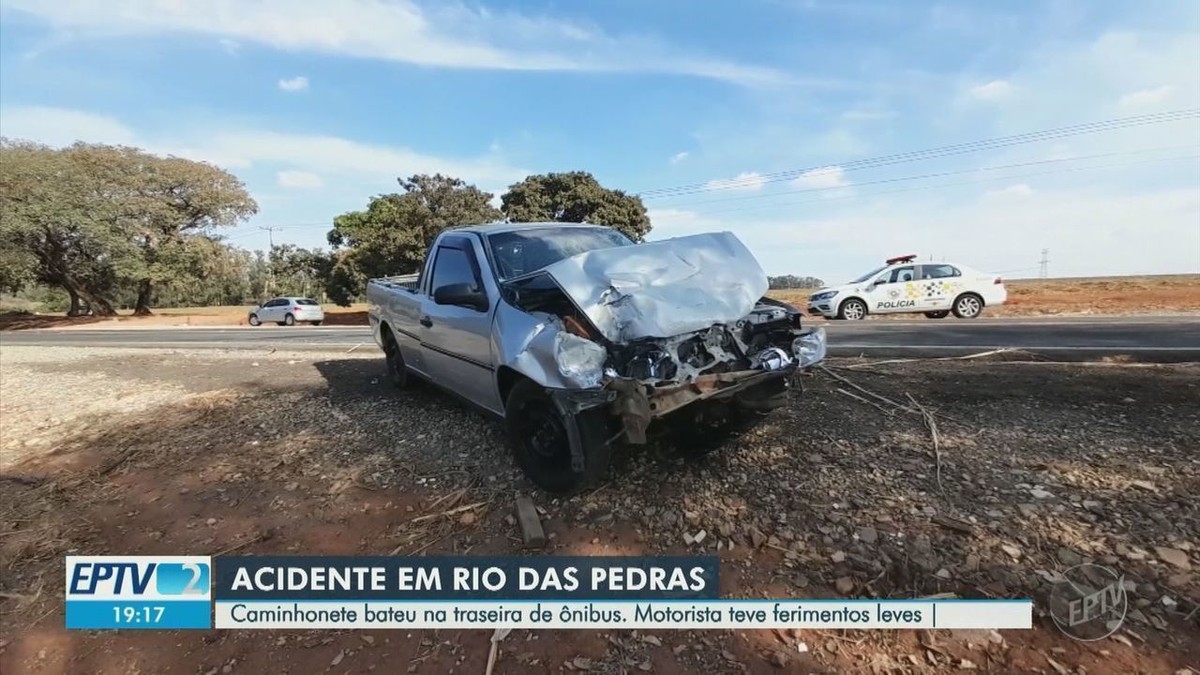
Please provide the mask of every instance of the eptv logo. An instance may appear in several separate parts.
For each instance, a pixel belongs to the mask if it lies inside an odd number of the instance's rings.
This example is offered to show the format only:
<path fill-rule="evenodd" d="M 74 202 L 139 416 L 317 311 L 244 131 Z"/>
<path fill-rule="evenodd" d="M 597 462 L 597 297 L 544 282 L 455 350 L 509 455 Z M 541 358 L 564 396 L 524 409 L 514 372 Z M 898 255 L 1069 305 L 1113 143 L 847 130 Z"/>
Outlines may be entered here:
<path fill-rule="evenodd" d="M 211 566 L 209 558 L 201 556 L 71 556 L 66 559 L 66 600 L 118 599 L 208 600 L 210 596 Z"/>

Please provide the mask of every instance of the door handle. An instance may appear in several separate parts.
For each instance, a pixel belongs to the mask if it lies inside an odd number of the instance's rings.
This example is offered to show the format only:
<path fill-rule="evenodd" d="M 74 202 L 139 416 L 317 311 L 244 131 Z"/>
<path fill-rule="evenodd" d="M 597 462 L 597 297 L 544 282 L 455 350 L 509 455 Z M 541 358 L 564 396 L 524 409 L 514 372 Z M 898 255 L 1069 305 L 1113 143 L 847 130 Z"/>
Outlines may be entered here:
<path fill-rule="evenodd" d="M 423 326 L 428 327 L 432 327 L 433 323 L 429 316 L 424 316 L 420 318 L 419 323 Z"/>

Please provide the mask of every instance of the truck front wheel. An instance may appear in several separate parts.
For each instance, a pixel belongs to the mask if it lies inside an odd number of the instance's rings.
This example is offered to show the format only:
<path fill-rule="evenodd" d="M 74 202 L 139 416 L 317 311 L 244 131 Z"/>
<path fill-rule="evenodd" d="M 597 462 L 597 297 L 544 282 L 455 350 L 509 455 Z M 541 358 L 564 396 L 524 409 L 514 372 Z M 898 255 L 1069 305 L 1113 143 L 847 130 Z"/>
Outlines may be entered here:
<path fill-rule="evenodd" d="M 607 415 L 604 409 L 586 410 L 570 416 L 561 413 L 544 389 L 531 380 L 522 379 L 513 386 L 506 403 L 506 418 L 510 443 L 517 463 L 532 482 L 548 492 L 568 493 L 594 484 L 603 478 L 611 463 L 612 448 L 608 441 Z M 576 436 L 584 465 L 581 472 L 572 467 L 572 436 Z M 577 433 L 568 433 L 573 428 Z"/>

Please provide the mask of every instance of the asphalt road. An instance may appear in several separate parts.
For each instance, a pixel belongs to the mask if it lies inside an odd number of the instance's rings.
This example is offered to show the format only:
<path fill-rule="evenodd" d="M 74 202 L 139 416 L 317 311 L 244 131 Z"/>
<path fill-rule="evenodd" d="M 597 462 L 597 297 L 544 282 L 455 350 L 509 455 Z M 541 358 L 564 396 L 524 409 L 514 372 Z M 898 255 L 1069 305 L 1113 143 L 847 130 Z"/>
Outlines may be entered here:
<path fill-rule="evenodd" d="M 831 354 L 841 356 L 865 355 L 874 357 L 963 355 L 999 348 L 1016 348 L 1058 360 L 1085 360 L 1116 355 L 1128 355 L 1141 360 L 1164 362 L 1200 361 L 1200 317 L 1143 317 L 1097 318 L 1073 318 L 981 319 L 972 321 L 954 320 L 868 320 L 860 322 L 826 322 Z M 244 327 L 133 329 L 57 329 L 17 331 L 0 334 L 0 345 L 36 345 L 181 348 L 276 349 L 350 349 L 355 347 L 376 349 L 367 327 L 307 326 L 286 327 L 265 326 L 256 328 Z"/>

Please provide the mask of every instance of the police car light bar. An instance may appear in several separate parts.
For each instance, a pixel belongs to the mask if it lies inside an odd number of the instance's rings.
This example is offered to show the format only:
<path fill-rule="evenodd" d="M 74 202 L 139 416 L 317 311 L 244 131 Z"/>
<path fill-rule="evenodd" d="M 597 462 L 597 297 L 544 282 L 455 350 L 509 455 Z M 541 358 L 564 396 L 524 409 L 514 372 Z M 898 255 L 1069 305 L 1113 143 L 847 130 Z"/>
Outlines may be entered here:
<path fill-rule="evenodd" d="M 892 265 L 898 263 L 906 263 L 911 262 L 917 258 L 918 255 L 912 254 L 910 255 L 901 256 L 888 259 L 885 261 L 887 265 Z"/>

